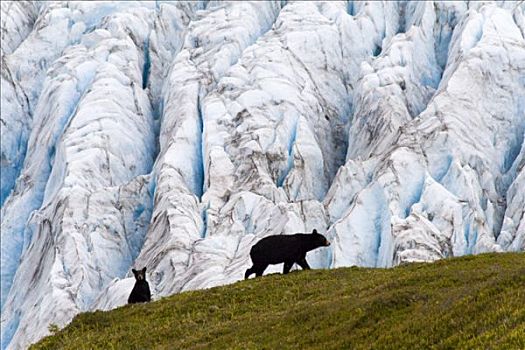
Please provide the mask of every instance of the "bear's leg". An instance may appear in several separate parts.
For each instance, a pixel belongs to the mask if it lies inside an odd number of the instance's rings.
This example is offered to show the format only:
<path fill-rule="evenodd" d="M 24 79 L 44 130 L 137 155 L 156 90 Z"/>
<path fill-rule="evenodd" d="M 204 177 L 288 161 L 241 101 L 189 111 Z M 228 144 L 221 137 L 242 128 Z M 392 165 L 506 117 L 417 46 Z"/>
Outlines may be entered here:
<path fill-rule="evenodd" d="M 258 277 L 262 276 L 264 271 L 268 266 L 268 264 L 263 264 L 255 266 L 254 265 L 255 274 L 256 272 L 256 277 Z"/>
<path fill-rule="evenodd" d="M 252 267 L 246 270 L 245 275 L 245 279 L 248 279 L 251 274 L 254 273 L 254 268 L 252 265 Z"/>
<path fill-rule="evenodd" d="M 292 267 L 294 262 L 292 261 L 288 261 L 284 263 L 283 274 L 287 274 L 291 270 L 291 266 Z"/>
<path fill-rule="evenodd" d="M 310 268 L 310 267 L 307 262 L 305 257 L 304 257 L 298 261 L 297 262 L 301 267 L 304 270 L 309 270 Z"/>
<path fill-rule="evenodd" d="M 128 303 L 132 304 L 133 303 L 137 303 L 138 301 L 137 294 L 138 294 L 137 290 L 137 286 L 135 285 L 132 290 L 130 294 L 128 299 Z"/>

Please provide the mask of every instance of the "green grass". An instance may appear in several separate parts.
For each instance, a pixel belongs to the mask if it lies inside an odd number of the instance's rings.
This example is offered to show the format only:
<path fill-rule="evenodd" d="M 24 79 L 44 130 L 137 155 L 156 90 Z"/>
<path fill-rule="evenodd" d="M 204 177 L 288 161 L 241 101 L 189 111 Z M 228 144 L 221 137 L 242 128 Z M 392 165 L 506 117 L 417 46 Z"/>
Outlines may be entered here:
<path fill-rule="evenodd" d="M 497 349 L 525 349 L 525 253 L 488 254 L 443 260 L 429 264 L 411 264 L 391 269 L 346 268 L 331 270 L 298 271 L 287 275 L 272 275 L 211 289 L 181 293 L 152 303 L 122 307 L 112 311 L 80 314 L 64 329 L 36 344 L 32 349 L 236 349 Z"/>

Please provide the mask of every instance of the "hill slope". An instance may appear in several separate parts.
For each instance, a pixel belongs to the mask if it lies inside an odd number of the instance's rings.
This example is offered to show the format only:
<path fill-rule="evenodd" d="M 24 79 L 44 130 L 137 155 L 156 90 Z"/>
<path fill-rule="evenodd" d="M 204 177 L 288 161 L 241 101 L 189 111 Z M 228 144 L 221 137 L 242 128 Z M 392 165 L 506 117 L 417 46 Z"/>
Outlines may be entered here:
<path fill-rule="evenodd" d="M 443 260 L 429 264 L 412 264 L 389 269 L 346 268 L 331 270 L 316 270 L 292 273 L 288 276 L 274 275 L 215 288 L 178 294 L 149 304 L 123 307 L 112 311 L 80 314 L 63 330 L 39 342 L 33 349 L 180 348 L 286 348 L 351 349 L 412 348 L 460 349 L 485 348 L 525 349 L 525 254 L 489 254 Z"/>

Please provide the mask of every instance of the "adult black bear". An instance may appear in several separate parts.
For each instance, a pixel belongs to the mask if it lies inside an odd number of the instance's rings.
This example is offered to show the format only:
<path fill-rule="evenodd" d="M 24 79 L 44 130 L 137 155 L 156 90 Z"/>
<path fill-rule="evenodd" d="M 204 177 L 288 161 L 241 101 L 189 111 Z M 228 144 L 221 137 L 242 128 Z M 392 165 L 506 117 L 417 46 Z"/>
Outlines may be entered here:
<path fill-rule="evenodd" d="M 306 259 L 307 252 L 322 246 L 329 246 L 330 244 L 328 240 L 314 229 L 311 234 L 274 235 L 266 237 L 257 242 L 251 249 L 250 254 L 253 266 L 246 271 L 245 276 L 245 280 L 253 273 L 260 277 L 269 264 L 275 264 L 284 263 L 283 274 L 287 274 L 295 262 L 303 269 L 310 269 Z"/>
<path fill-rule="evenodd" d="M 149 302 L 151 299 L 151 295 L 148 282 L 146 280 L 146 266 L 142 270 L 138 270 L 132 269 L 136 280 L 135 284 L 128 299 L 128 303 L 132 303 Z"/>

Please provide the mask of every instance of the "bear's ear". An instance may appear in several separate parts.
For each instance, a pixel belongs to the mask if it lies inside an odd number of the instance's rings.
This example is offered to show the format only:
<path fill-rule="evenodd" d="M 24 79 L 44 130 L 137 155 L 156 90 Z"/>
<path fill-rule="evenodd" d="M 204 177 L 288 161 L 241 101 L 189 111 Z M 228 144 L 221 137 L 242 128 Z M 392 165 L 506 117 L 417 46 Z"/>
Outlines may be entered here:
<path fill-rule="evenodd" d="M 312 234 L 317 234 L 318 233 L 316 229 L 315 228 L 312 232 Z"/>
<path fill-rule="evenodd" d="M 142 270 L 142 273 L 145 274 L 146 272 L 146 268 L 145 266 Z"/>
<path fill-rule="evenodd" d="M 136 275 L 138 271 L 134 269 L 132 269 L 133 274 Z"/>

